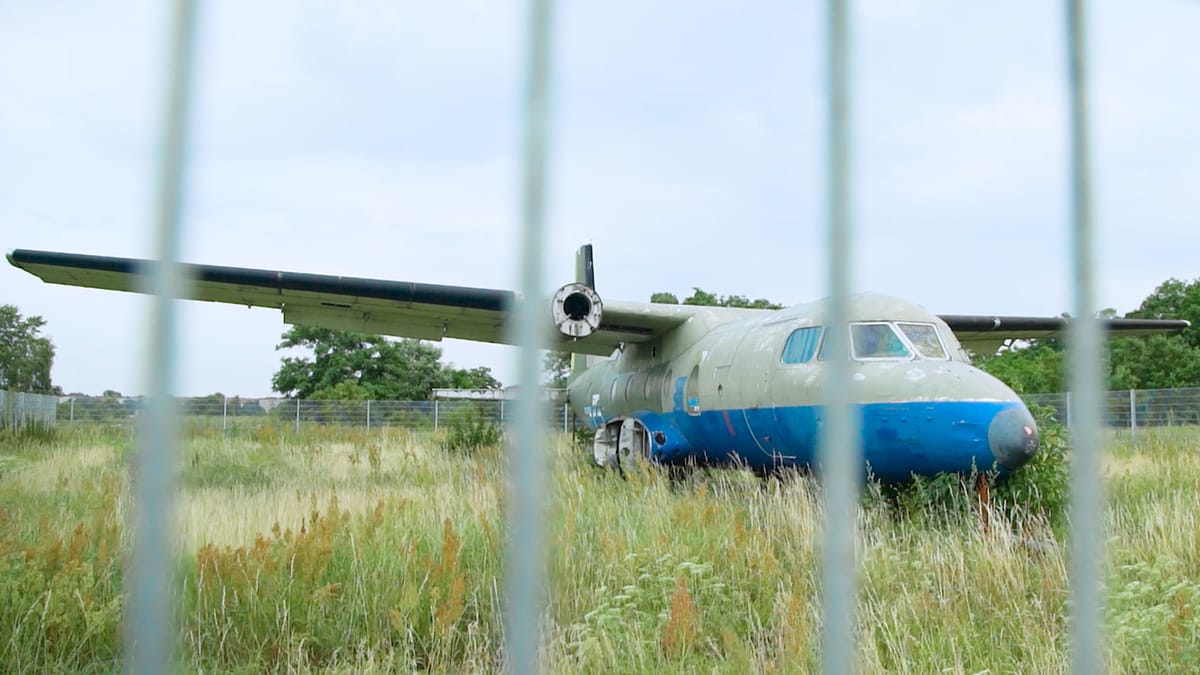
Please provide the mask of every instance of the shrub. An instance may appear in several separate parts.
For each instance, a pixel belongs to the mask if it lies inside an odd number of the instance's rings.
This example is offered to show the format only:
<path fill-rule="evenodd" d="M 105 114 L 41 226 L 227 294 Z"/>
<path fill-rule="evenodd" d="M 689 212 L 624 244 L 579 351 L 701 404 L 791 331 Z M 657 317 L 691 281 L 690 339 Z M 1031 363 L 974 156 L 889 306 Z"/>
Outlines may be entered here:
<path fill-rule="evenodd" d="M 449 419 L 447 436 L 441 447 L 446 450 L 461 452 L 469 454 L 482 448 L 497 446 L 501 441 L 501 430 L 499 424 L 485 414 L 476 405 L 465 405 L 456 410 Z"/>
<path fill-rule="evenodd" d="M 1018 471 L 1008 476 L 995 480 L 992 495 L 998 506 L 1014 521 L 1037 519 L 1044 521 L 1056 529 L 1064 523 L 1070 498 L 1068 453 L 1069 443 L 1067 429 L 1052 417 L 1053 409 L 1042 406 L 1033 406 L 1032 410 L 1040 430 L 1040 448 L 1032 460 Z"/>

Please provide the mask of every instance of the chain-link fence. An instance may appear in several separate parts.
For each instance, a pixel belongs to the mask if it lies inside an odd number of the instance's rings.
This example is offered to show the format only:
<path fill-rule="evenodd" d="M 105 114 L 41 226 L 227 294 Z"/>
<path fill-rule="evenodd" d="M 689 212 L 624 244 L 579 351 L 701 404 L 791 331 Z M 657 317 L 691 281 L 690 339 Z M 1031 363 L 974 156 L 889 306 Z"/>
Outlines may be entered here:
<path fill-rule="evenodd" d="M 55 396 L 27 393 L 10 392 L 0 390 L 0 430 L 9 429 L 22 429 L 33 427 L 47 429 L 56 426 L 59 397 Z"/>
<path fill-rule="evenodd" d="M 1136 434 L 1138 427 L 1200 424 L 1200 388 L 1180 388 L 1175 389 L 1123 390 L 1106 392 L 1102 398 L 1105 424 L 1110 427 L 1125 428 Z M 1052 407 L 1056 419 L 1070 426 L 1072 419 L 1072 404 L 1070 392 L 1034 394 L 1023 396 L 1027 404 Z"/>
<path fill-rule="evenodd" d="M 500 424 L 506 424 L 515 408 L 514 402 L 501 399 L 446 399 L 426 401 L 361 400 L 310 400 L 213 396 L 178 399 L 180 414 L 194 421 L 210 423 L 223 429 L 264 423 L 289 424 L 297 428 L 306 423 L 377 428 L 437 429 L 465 416 L 479 416 Z M 4 411 L 3 425 L 25 424 L 30 420 L 53 426 L 56 418 L 64 422 L 130 423 L 139 413 L 142 405 L 141 397 L 55 397 L 0 392 L 0 407 Z M 1109 426 L 1134 430 L 1138 427 L 1200 424 L 1200 388 L 1109 391 L 1104 396 L 1105 423 Z M 1055 419 L 1067 424 L 1071 423 L 1071 398 L 1068 392 L 1024 395 L 1027 404 L 1053 408 Z M 569 407 L 563 402 L 550 402 L 549 424 L 556 429 L 569 430 L 573 422 Z"/>
<path fill-rule="evenodd" d="M 465 418 L 482 418 L 502 425 L 508 423 L 515 408 L 514 402 L 502 399 L 409 401 L 375 400 L 314 400 L 214 396 L 177 399 L 179 414 L 192 423 L 210 424 L 224 429 L 242 428 L 270 423 L 293 426 L 298 431 L 303 424 L 338 425 L 367 428 L 438 429 Z M 59 419 L 68 422 L 131 423 L 142 410 L 143 400 L 139 397 L 97 397 L 74 396 L 61 399 L 50 397 L 57 405 Z M 572 422 L 569 406 L 562 402 L 549 402 L 548 420 L 552 428 L 568 431 Z"/>

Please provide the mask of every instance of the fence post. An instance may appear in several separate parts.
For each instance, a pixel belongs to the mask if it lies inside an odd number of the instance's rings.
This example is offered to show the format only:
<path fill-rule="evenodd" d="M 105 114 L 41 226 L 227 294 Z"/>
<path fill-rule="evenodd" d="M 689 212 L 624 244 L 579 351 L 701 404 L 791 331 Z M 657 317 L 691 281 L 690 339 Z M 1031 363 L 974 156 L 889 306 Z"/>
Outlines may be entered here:
<path fill-rule="evenodd" d="M 1131 439 L 1136 441 L 1137 433 L 1136 397 L 1136 390 L 1130 388 L 1129 393 L 1129 405 L 1130 421 Z"/>
<path fill-rule="evenodd" d="M 565 434 L 568 430 L 568 424 L 569 404 L 565 403 L 564 402 L 562 416 L 563 414 L 563 431 Z"/>
<path fill-rule="evenodd" d="M 223 432 L 227 430 L 227 422 L 228 400 L 228 396 L 223 396 L 222 426 Z"/>
<path fill-rule="evenodd" d="M 297 433 L 299 433 L 300 419 L 300 399 L 296 398 L 295 431 Z"/>
<path fill-rule="evenodd" d="M 1066 425 L 1069 430 L 1072 426 L 1072 415 L 1071 396 L 1071 392 L 1067 390 L 1065 397 Z"/>
<path fill-rule="evenodd" d="M 433 427 L 434 431 L 438 431 L 439 419 L 439 400 L 435 398 L 434 403 L 434 416 Z"/>
<path fill-rule="evenodd" d="M 74 403 L 75 399 L 73 397 L 69 399 L 69 422 L 73 423 L 74 415 L 73 416 L 74 410 Z"/>
<path fill-rule="evenodd" d="M 371 401 L 368 399 L 366 402 L 366 427 L 369 431 L 370 427 L 370 415 Z"/>

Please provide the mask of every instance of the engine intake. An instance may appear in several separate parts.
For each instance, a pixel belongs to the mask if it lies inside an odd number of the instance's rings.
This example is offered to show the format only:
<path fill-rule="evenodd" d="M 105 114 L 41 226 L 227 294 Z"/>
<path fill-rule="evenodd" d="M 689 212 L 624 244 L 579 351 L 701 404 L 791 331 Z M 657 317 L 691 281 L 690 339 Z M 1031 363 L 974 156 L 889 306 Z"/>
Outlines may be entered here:
<path fill-rule="evenodd" d="M 554 322 L 559 331 L 564 335 L 575 338 L 585 337 L 591 334 L 599 327 L 602 315 L 602 302 L 595 290 L 585 284 L 579 283 L 571 283 L 563 286 L 553 296 L 551 309 Z"/>

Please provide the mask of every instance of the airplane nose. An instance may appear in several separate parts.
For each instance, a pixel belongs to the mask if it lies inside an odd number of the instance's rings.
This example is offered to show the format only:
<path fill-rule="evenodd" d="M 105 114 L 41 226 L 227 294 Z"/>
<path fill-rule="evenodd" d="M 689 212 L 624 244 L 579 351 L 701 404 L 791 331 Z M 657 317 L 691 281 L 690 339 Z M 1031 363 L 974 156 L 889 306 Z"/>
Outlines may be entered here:
<path fill-rule="evenodd" d="M 1036 424 L 1026 407 L 1022 405 L 1017 405 L 999 412 L 990 423 L 988 431 L 988 443 L 994 458 L 1006 469 L 1015 470 L 1029 461 L 1037 451 L 1039 443 L 1039 437 Z"/>

